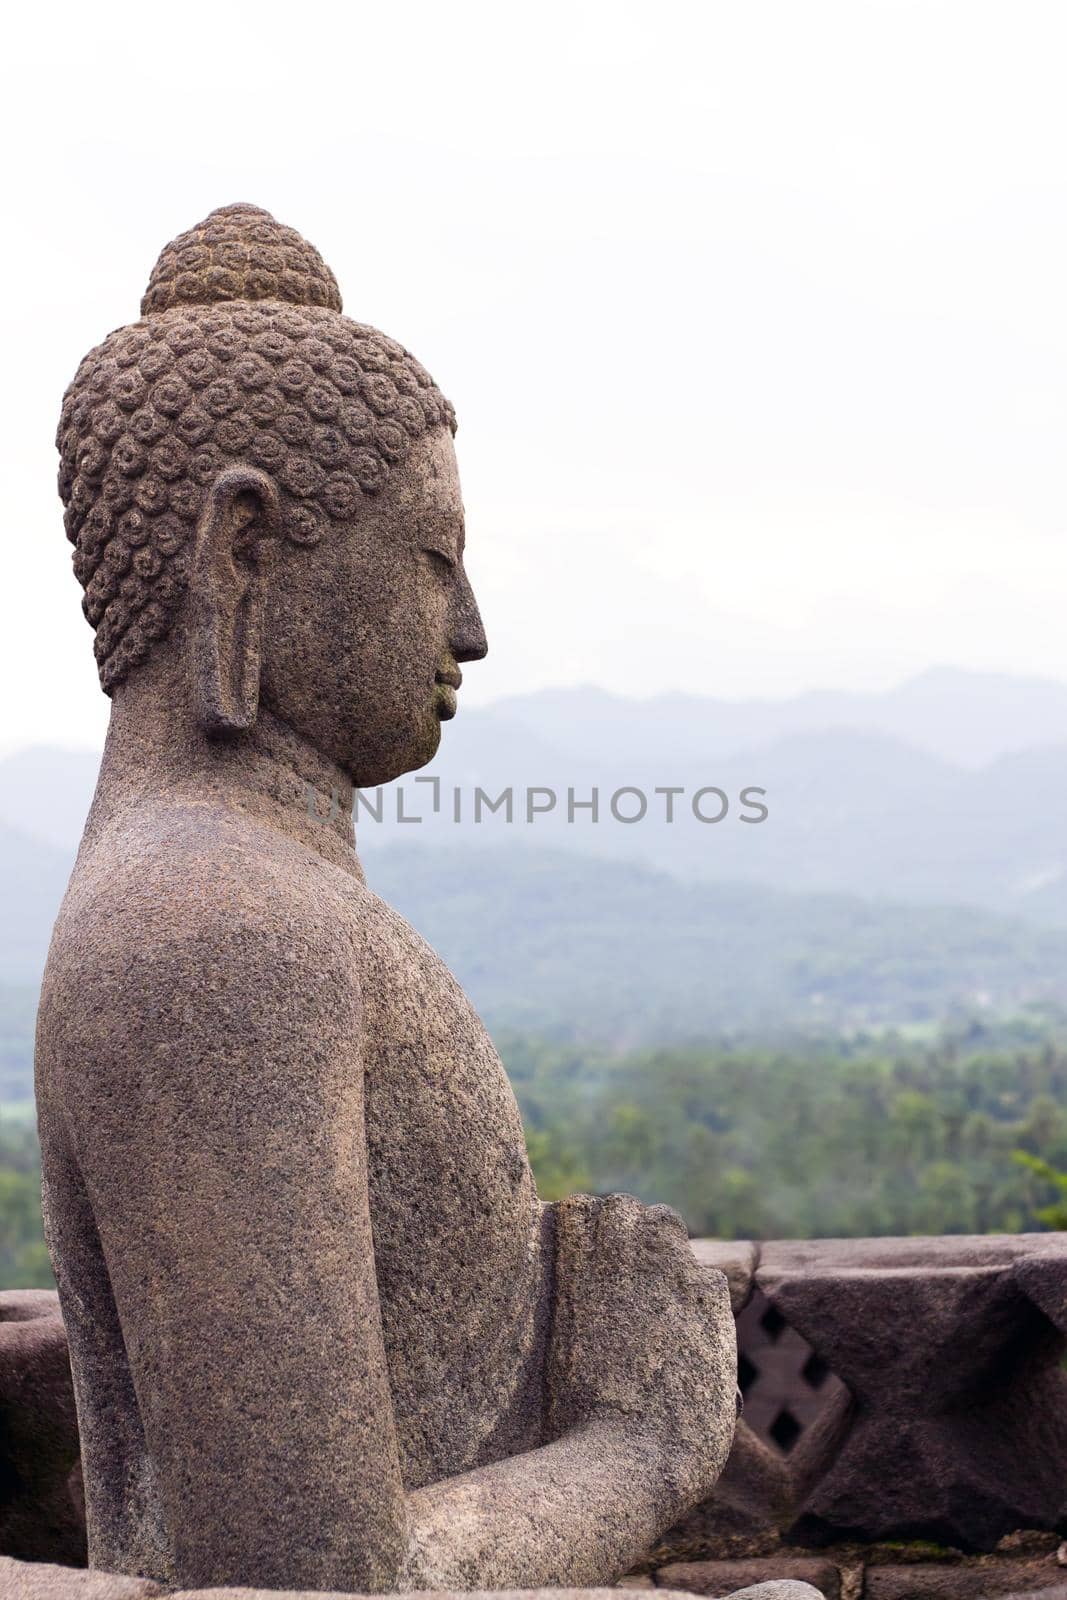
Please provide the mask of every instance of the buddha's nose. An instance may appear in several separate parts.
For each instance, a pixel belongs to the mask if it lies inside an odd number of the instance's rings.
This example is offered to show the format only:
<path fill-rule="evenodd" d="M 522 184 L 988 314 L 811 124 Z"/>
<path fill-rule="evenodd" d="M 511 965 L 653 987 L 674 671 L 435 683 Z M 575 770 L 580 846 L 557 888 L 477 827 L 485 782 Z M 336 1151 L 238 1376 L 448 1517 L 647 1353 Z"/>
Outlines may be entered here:
<path fill-rule="evenodd" d="M 454 609 L 450 645 L 454 659 L 458 663 L 480 660 L 486 656 L 488 648 L 484 627 L 476 600 L 466 573 L 461 571 L 461 579 Z"/>

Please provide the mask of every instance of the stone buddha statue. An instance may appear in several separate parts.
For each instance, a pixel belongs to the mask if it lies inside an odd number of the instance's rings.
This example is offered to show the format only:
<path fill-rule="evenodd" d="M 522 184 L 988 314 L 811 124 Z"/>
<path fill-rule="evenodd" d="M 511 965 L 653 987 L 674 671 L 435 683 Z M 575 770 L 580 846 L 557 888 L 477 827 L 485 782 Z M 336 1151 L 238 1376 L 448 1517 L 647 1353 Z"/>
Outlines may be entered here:
<path fill-rule="evenodd" d="M 735 1417 L 734 1338 L 725 1279 L 696 1265 L 678 1216 L 621 1195 L 539 1203 L 506 1073 L 472 1006 L 434 951 L 368 887 L 354 848 L 352 795 L 428 763 L 456 706 L 462 667 L 486 655 L 486 636 L 464 567 L 464 527 L 449 401 L 401 344 L 343 316 L 336 280 L 313 247 L 260 209 L 222 208 L 162 251 L 135 324 L 115 331 L 84 359 L 64 400 L 58 436 L 65 521 L 111 719 L 98 787 L 50 951 L 38 1018 L 37 1083 L 47 1228 L 75 1376 L 92 1566 L 190 1588 L 226 1584 L 371 1592 L 611 1582 L 717 1480 Z"/>

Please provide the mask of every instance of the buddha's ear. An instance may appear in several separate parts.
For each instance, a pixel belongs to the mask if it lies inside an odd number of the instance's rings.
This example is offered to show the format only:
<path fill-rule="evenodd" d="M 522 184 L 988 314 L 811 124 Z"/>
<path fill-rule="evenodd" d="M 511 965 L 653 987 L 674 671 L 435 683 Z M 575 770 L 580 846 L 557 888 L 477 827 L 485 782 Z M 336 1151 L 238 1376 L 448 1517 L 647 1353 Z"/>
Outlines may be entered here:
<path fill-rule="evenodd" d="M 256 468 L 237 465 L 223 470 L 210 487 L 198 524 L 190 587 L 194 705 L 200 725 L 210 734 L 246 730 L 254 724 L 258 710 L 264 611 L 267 586 L 277 549 L 279 499 L 273 479 Z"/>

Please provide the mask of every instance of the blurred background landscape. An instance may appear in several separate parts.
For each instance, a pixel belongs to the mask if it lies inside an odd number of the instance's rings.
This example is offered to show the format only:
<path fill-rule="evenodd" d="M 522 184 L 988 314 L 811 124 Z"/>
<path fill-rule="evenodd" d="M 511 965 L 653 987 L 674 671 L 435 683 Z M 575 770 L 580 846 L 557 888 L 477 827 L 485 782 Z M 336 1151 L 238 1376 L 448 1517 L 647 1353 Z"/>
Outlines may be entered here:
<path fill-rule="evenodd" d="M 111 28 L 95 12 L 24 11 L 0 119 L 9 150 L 10 249 L 0 259 L 0 312 L 12 381 L 0 387 L 6 552 L 0 616 L 0 1284 L 46 1283 L 30 1080 L 33 1018 L 46 945 L 89 803 L 106 719 L 54 491 L 59 400 L 84 351 L 133 317 L 160 246 L 218 204 L 249 200 L 303 232 L 336 271 L 347 313 L 404 341 L 457 406 L 470 573 L 491 642 L 487 663 L 471 666 L 439 760 L 441 814 L 411 777 L 403 793 L 419 824 L 359 820 L 368 879 L 438 947 L 485 1017 L 520 1098 L 542 1193 L 623 1188 L 679 1207 L 694 1232 L 775 1236 L 1040 1228 L 1056 1218 L 1067 1154 L 1067 582 L 1063 442 L 1067 429 L 1067 104 L 1062 85 L 1067 13 L 1051 0 L 1010 8 L 991 0 L 770 0 L 758 6 L 548 0 L 534 13 L 475 0 L 293 17 L 274 0 L 254 12 L 189 0 L 164 38 L 133 0 L 115 0 Z M 713 826 L 653 801 L 640 824 L 610 819 L 613 791 L 721 787 L 731 807 Z M 472 793 L 552 788 L 558 805 L 533 821 L 471 820 Z M 250 123 L 234 74 L 280 113 Z M 765 789 L 766 821 L 742 821 L 741 790 Z M 565 811 L 598 788 L 602 817 Z M 192 86 L 210 114 L 181 117 Z"/>
<path fill-rule="evenodd" d="M 621 1189 L 678 1206 L 694 1232 L 759 1237 L 1010 1230 L 1040 1227 L 1058 1193 L 1051 1173 L 1067 1163 L 1067 686 L 1053 681 L 934 668 L 890 691 L 728 702 L 674 694 L 638 701 L 597 689 L 546 690 L 461 710 L 427 776 L 440 777 L 442 805 L 434 817 L 429 790 L 405 780 L 405 813 L 423 820 L 398 825 L 394 794 L 359 809 L 358 838 L 370 885 L 401 910 L 444 956 L 490 1026 L 520 1100 L 542 1194 Z M 0 760 L 0 1129 L 0 1282 L 49 1282 L 37 1210 L 38 1172 L 32 1108 L 32 1030 L 40 972 L 95 780 L 98 752 L 29 745 Z M 735 803 L 719 824 L 699 824 L 685 803 L 667 824 L 661 802 L 635 825 L 613 821 L 607 803 L 615 789 L 764 789 L 765 821 L 745 824 Z M 471 820 L 474 787 L 517 792 L 515 818 Z M 521 797 L 527 785 L 556 791 L 558 807 L 527 824 Z M 585 799 L 597 787 L 601 817 L 566 820 L 566 790 Z M 464 821 L 452 821 L 456 788 Z"/>

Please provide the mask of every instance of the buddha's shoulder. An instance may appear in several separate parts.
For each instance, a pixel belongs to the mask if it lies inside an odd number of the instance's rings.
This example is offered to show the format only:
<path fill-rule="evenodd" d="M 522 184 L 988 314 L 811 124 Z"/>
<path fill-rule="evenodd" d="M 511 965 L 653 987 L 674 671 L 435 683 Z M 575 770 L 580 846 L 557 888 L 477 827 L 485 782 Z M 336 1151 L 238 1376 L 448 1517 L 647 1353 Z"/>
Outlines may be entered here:
<path fill-rule="evenodd" d="M 367 1037 L 384 1045 L 387 1054 L 404 1041 L 417 1051 L 429 1051 L 436 1060 L 449 1062 L 449 1080 L 455 1087 L 472 1073 L 479 1083 L 486 1069 L 494 1083 L 502 1071 L 488 1034 L 471 1000 L 440 954 L 397 910 L 370 889 L 364 888 L 359 900 L 359 914 L 354 926 L 362 1010 Z"/>
<path fill-rule="evenodd" d="M 279 948 L 301 953 L 311 984 L 316 973 L 344 967 L 357 981 L 387 977 L 402 988 L 430 985 L 443 999 L 459 989 L 441 959 L 399 912 L 370 889 L 362 877 L 253 817 L 210 801 L 154 801 L 124 815 L 84 841 L 56 927 L 52 951 L 106 947 L 120 963 L 127 952 L 151 950 L 156 962 L 172 949 L 185 967 L 192 945 L 216 951 L 228 964 L 266 960 Z"/>
<path fill-rule="evenodd" d="M 156 949 L 211 938 L 232 955 L 272 939 L 306 948 L 310 960 L 321 959 L 326 948 L 353 943 L 365 888 L 356 876 L 259 819 L 210 801 L 158 800 L 133 809 L 85 836 L 57 925 L 56 940 L 91 931 L 111 944 L 151 942 Z"/>
<path fill-rule="evenodd" d="M 365 973 L 387 975 L 393 983 L 405 988 L 412 984 L 422 989 L 428 984 L 445 996 L 459 991 L 455 980 L 442 959 L 427 941 L 398 910 L 364 884 L 354 902 L 355 910 L 354 930 L 360 953 L 361 968 Z"/>

